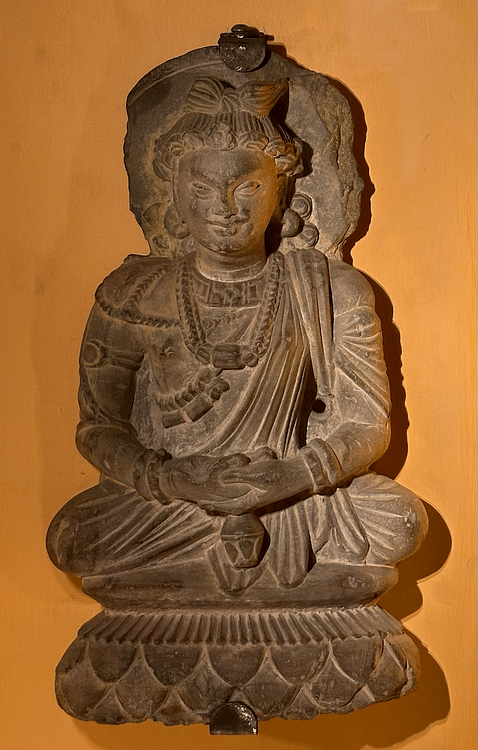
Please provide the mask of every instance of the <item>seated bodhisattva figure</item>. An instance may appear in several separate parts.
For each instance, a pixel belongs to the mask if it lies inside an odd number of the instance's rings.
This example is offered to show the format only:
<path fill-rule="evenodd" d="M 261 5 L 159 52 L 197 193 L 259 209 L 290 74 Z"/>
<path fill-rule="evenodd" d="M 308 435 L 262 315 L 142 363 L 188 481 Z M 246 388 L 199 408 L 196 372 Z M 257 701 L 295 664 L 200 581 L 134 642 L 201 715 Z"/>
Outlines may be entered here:
<path fill-rule="evenodd" d="M 155 141 L 152 169 L 171 184 L 173 200 L 164 222 L 173 237 L 189 238 L 188 253 L 178 258 L 131 256 L 99 286 L 81 350 L 79 450 L 101 473 L 100 484 L 70 500 L 51 523 L 48 550 L 57 567 L 90 581 L 90 590 L 108 580 L 108 595 L 97 596 L 110 607 L 114 590 L 123 610 L 161 608 L 162 595 L 170 608 L 187 608 L 193 599 L 211 607 L 271 604 L 293 601 L 310 608 L 315 599 L 333 609 L 373 601 L 381 571 L 388 582 L 395 562 L 415 552 L 427 526 L 422 504 L 412 492 L 368 469 L 386 450 L 389 440 L 389 390 L 372 290 L 361 274 L 345 262 L 328 259 L 312 246 L 295 249 L 280 239 L 296 234 L 304 220 L 293 208 L 295 183 L 303 171 L 301 141 L 270 114 L 287 89 L 287 81 L 252 81 L 236 87 L 211 77 L 201 77 L 186 95 L 182 117 Z M 258 702 L 253 707 L 260 716 L 288 715 L 285 708 L 267 710 Z M 94 709 L 73 709 L 80 718 L 95 718 Z M 222 693 L 202 714 L 231 697 Z M 188 702 L 187 689 L 181 698 L 191 712 L 202 713 Z M 367 571 L 375 571 L 375 592 L 367 576 Z M 335 710 L 350 710 L 335 697 Z M 150 716 L 166 721 L 159 709 Z"/>

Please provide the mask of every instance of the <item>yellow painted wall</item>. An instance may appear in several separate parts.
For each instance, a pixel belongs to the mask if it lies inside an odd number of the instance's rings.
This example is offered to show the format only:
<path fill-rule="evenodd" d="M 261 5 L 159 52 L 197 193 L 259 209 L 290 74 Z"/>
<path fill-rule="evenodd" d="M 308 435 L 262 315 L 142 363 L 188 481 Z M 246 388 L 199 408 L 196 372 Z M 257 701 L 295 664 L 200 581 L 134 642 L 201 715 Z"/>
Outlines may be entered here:
<path fill-rule="evenodd" d="M 7 750 L 148 750 L 159 747 L 282 750 L 286 748 L 448 750 L 474 749 L 474 506 L 475 502 L 474 417 L 474 52 L 475 4 L 472 0 L 247 0 L 237 3 L 215 0 L 4 0 L 2 22 L 2 202 L 2 358 L 4 366 L 1 415 L 5 431 L 2 461 L 3 558 L 1 579 L 2 667 L 0 742 Z M 210 738 L 206 727 L 172 728 L 149 724 L 109 727 L 74 721 L 57 707 L 53 691 L 54 667 L 80 625 L 100 608 L 48 562 L 43 541 L 49 518 L 69 497 L 95 482 L 95 471 L 76 453 L 73 436 L 76 422 L 77 351 L 96 285 L 129 253 L 147 250 L 129 208 L 122 158 L 126 94 L 143 74 L 162 61 L 196 47 L 215 43 L 220 32 L 241 21 L 271 32 L 301 64 L 343 81 L 362 104 L 368 128 L 366 155 L 374 187 L 371 228 L 353 251 L 354 264 L 378 281 L 393 302 L 393 318 L 401 336 L 403 388 L 395 377 L 397 412 L 394 451 L 387 459 L 388 470 L 429 502 L 431 532 L 423 550 L 402 565 L 402 582 L 385 598 L 389 608 L 421 642 L 424 673 L 422 686 L 414 695 L 344 717 L 324 716 L 310 722 L 271 721 L 261 725 L 259 738 Z M 379 294 L 391 359 L 398 357 L 398 339 L 384 295 Z M 403 396 L 410 424 L 407 435 Z"/>

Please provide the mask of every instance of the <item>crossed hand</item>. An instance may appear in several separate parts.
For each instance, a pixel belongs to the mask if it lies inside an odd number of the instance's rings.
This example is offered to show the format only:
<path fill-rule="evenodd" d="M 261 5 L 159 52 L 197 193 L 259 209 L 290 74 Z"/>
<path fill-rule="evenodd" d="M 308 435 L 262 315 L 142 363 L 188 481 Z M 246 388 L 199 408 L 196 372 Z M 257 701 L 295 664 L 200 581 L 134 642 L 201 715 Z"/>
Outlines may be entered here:
<path fill-rule="evenodd" d="M 159 480 L 161 490 L 167 495 L 196 503 L 200 507 L 208 512 L 223 515 L 238 515 L 290 497 L 312 488 L 312 482 L 310 472 L 300 456 L 289 459 L 277 459 L 275 452 L 268 448 L 262 448 L 249 456 L 240 453 L 218 458 L 201 455 L 196 455 L 167 461 L 163 464 Z"/>

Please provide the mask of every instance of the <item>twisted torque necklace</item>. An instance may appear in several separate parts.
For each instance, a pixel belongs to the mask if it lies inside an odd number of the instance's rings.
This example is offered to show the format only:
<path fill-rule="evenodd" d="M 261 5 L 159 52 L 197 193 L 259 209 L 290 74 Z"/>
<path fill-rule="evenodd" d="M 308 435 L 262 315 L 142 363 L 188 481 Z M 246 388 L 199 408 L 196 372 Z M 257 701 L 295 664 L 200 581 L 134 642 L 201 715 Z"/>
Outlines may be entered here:
<path fill-rule="evenodd" d="M 284 262 L 281 253 L 273 253 L 266 262 L 269 271 L 262 298 L 255 320 L 249 344 L 237 344 L 225 343 L 213 345 L 208 341 L 198 313 L 193 286 L 193 269 L 194 257 L 192 253 L 181 262 L 178 270 L 176 288 L 176 295 L 181 329 L 185 345 L 202 364 L 209 364 L 218 369 L 241 369 L 245 366 L 253 367 L 266 352 L 270 343 L 274 320 L 276 316 L 281 297 Z"/>

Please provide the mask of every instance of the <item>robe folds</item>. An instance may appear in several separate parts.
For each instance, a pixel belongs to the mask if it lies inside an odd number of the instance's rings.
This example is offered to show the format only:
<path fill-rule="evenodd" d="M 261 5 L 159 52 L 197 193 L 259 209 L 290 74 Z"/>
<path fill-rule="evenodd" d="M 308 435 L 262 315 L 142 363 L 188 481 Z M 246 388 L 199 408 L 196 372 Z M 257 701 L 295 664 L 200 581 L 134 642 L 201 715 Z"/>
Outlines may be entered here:
<path fill-rule="evenodd" d="M 188 346 L 178 307 L 178 280 L 181 262 L 134 255 L 102 283 L 86 330 L 80 360 L 80 421 L 77 440 L 79 449 L 101 472 L 101 483 L 72 499 L 55 517 L 49 531 L 48 548 L 54 562 L 64 570 L 82 576 L 192 563 L 207 556 L 218 587 L 226 591 L 250 586 L 268 569 L 280 586 L 293 587 L 301 584 L 315 560 L 389 565 L 414 552 L 426 517 L 418 498 L 392 480 L 369 471 L 369 466 L 385 452 L 389 438 L 389 391 L 382 351 L 381 333 L 370 286 L 354 268 L 338 260 L 329 261 L 315 249 L 271 254 L 258 287 L 267 289 L 267 276 L 273 263 L 280 271 L 268 346 L 255 365 L 224 370 L 199 362 Z M 328 493 L 293 498 L 257 511 L 269 538 L 260 565 L 247 570 L 237 570 L 230 564 L 220 539 L 223 517 L 209 514 L 193 503 L 176 498 L 168 504 L 160 503 L 133 471 L 146 449 L 167 451 L 171 456 L 251 454 L 266 447 L 281 459 L 302 453 L 313 475 L 315 468 L 327 477 Z M 242 301 L 234 307 L 200 294 L 195 304 L 210 343 L 248 344 L 253 339 L 257 317 L 265 303 L 254 295 L 230 288 Z M 211 397 L 210 383 L 223 383 L 219 396 Z"/>

